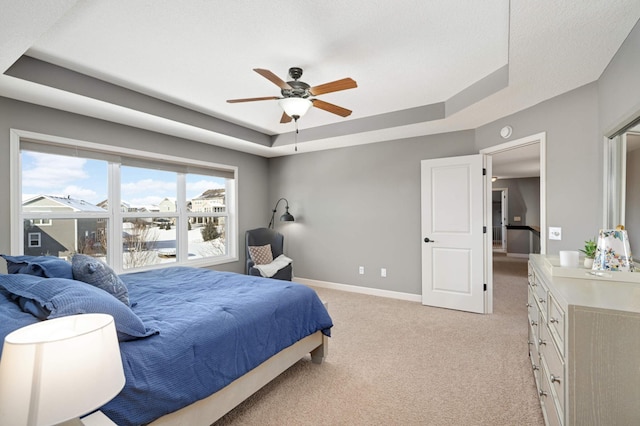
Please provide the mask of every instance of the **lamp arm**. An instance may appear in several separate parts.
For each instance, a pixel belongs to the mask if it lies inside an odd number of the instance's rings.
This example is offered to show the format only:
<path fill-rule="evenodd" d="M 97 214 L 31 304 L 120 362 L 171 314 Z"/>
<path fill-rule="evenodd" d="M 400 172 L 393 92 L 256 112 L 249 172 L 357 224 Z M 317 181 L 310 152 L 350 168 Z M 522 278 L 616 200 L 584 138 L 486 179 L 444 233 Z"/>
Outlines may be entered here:
<path fill-rule="evenodd" d="M 280 198 L 276 203 L 272 211 L 272 214 L 271 219 L 269 223 L 268 228 L 273 228 L 274 222 L 274 217 L 279 203 L 284 200 L 286 204 L 286 207 L 287 211 L 289 207 L 288 204 L 288 200 L 287 200 L 284 198 Z"/>

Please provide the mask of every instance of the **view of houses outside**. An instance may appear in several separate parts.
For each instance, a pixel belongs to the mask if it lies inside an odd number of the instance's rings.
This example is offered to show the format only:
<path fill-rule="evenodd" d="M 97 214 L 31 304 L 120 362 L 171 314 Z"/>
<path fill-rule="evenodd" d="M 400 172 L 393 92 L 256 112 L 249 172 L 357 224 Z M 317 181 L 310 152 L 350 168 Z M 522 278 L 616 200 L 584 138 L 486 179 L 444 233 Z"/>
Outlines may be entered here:
<path fill-rule="evenodd" d="M 76 252 L 106 258 L 108 243 L 107 238 L 109 202 L 107 198 L 107 165 L 104 161 L 24 151 L 22 156 L 24 235 L 24 253 L 30 255 L 53 255 L 68 258 Z M 158 170 L 121 166 L 121 198 L 120 211 L 123 218 L 121 223 L 122 231 L 123 267 L 132 268 L 176 261 L 177 219 L 176 189 L 177 173 Z M 225 239 L 226 229 L 225 218 L 211 215 L 226 212 L 225 179 L 202 175 L 187 174 L 187 215 L 188 259 L 225 255 L 226 251 Z M 73 217 L 74 215 L 99 216 L 103 212 L 105 217 Z M 56 217 L 47 217 L 47 213 L 55 213 Z"/>

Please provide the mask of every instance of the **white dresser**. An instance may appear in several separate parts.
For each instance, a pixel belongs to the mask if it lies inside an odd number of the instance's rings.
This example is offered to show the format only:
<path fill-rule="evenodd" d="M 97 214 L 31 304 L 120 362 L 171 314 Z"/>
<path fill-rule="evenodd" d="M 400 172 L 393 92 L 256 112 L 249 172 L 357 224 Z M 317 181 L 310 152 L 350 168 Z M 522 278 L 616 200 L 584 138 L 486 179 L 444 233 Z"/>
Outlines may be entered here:
<path fill-rule="evenodd" d="M 531 254 L 529 262 L 528 318 L 529 322 L 529 353 L 546 425 L 640 425 L 640 282 L 624 282 L 590 276 L 587 269 L 562 270 L 552 256 Z M 609 273 L 613 279 L 624 276 Z"/>

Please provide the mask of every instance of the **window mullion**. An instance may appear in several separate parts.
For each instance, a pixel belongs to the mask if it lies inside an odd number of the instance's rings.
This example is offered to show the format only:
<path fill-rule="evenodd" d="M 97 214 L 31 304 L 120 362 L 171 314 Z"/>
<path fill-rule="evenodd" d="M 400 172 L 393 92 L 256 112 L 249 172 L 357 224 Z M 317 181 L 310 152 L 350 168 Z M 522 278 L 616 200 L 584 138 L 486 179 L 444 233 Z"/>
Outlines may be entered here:
<path fill-rule="evenodd" d="M 186 208 L 186 175 L 183 173 L 177 173 L 177 204 L 176 208 L 178 215 L 176 226 L 176 254 L 178 263 L 188 260 L 188 229 L 187 220 L 188 220 Z"/>
<path fill-rule="evenodd" d="M 120 174 L 121 168 L 119 163 L 109 163 L 108 172 L 108 207 L 109 211 L 108 242 L 107 247 L 109 264 L 113 267 L 116 272 L 123 272 L 123 252 L 122 231 L 123 227 L 122 223 L 121 200 L 121 176 Z"/>

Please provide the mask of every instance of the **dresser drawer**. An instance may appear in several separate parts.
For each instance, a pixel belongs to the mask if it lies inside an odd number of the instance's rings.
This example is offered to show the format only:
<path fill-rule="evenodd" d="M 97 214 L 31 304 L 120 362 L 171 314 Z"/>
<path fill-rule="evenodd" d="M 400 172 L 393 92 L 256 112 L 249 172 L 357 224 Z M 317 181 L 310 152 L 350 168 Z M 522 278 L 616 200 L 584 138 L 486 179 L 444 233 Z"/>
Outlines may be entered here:
<path fill-rule="evenodd" d="M 538 339 L 537 330 L 530 326 L 528 328 L 528 334 L 529 354 L 535 381 L 538 389 L 540 388 L 540 362 L 538 346 Z"/>
<path fill-rule="evenodd" d="M 540 333 L 542 341 L 547 341 L 547 345 L 542 345 L 539 350 L 540 352 L 541 364 L 544 364 L 545 370 L 545 377 L 540 380 L 544 381 L 548 381 L 551 393 L 547 399 L 555 399 L 558 413 L 562 419 L 565 409 L 565 371 L 563 359 L 557 350 L 555 344 L 551 343 L 548 335 L 550 330 L 543 326 Z"/>
<path fill-rule="evenodd" d="M 565 313 L 551 293 L 549 295 L 549 305 L 548 307 L 549 311 L 547 324 L 548 324 L 551 334 L 561 355 L 564 356 L 565 328 Z"/>
<path fill-rule="evenodd" d="M 536 295 L 533 289 L 529 287 L 528 292 L 528 300 L 527 305 L 529 322 L 530 326 L 534 326 L 537 327 L 540 321 L 539 309 L 539 305 L 536 301 Z"/>
<path fill-rule="evenodd" d="M 533 285 L 531 284 L 535 283 L 535 273 L 533 267 L 529 261 L 528 266 L 528 281 L 529 285 Z"/>
<path fill-rule="evenodd" d="M 540 367 L 541 378 L 540 383 L 540 398 L 543 415 L 545 419 L 545 424 L 548 426 L 561 426 L 564 424 L 562 415 L 558 410 L 558 406 L 551 390 L 552 385 L 548 378 L 549 375 L 545 361 L 542 359 Z"/>
<path fill-rule="evenodd" d="M 548 302 L 547 299 L 548 295 L 548 291 L 546 285 L 541 281 L 537 280 L 533 288 L 535 295 L 536 303 L 539 308 L 541 316 L 540 321 L 546 320 L 547 310 L 547 306 Z"/>

